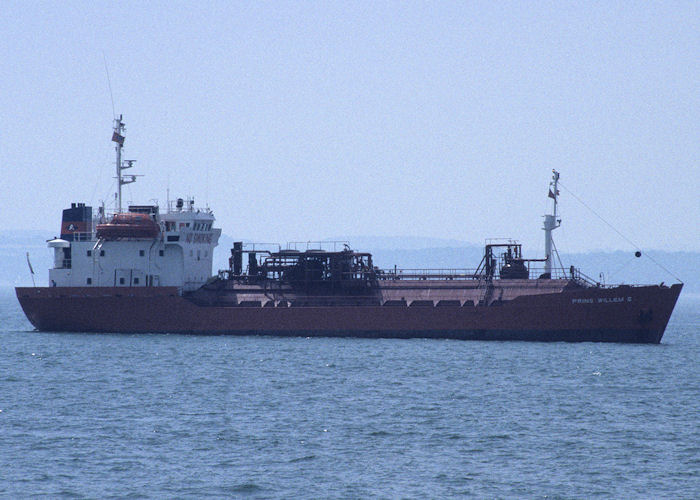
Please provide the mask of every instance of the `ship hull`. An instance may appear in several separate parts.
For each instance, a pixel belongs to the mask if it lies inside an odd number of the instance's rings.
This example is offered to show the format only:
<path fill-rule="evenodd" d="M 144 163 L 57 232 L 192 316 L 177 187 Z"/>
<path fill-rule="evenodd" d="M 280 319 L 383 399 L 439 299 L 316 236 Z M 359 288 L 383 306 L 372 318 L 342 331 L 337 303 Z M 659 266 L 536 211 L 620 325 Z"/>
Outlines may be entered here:
<path fill-rule="evenodd" d="M 136 288 L 88 287 L 16 288 L 17 297 L 30 322 L 39 330 L 81 332 L 212 334 L 300 336 L 346 336 L 372 338 L 444 338 L 476 340 L 566 341 L 656 343 L 660 342 L 682 287 L 679 283 L 670 287 L 652 286 L 589 288 L 536 295 L 526 295 L 491 306 L 378 306 L 259 307 L 198 305 L 179 295 L 177 289 L 168 287 Z"/>

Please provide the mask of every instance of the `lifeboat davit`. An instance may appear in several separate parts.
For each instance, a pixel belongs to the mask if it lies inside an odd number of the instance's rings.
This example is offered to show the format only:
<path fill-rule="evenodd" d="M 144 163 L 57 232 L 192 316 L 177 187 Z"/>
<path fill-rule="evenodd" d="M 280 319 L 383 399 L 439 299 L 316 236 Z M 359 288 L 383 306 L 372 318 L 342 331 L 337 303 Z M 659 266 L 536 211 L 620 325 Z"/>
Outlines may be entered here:
<path fill-rule="evenodd" d="M 124 238 L 141 239 L 151 239 L 157 237 L 159 233 L 159 228 L 155 221 L 147 214 L 133 213 L 120 213 L 115 215 L 109 223 L 96 225 L 96 233 L 98 238 L 109 240 Z"/>

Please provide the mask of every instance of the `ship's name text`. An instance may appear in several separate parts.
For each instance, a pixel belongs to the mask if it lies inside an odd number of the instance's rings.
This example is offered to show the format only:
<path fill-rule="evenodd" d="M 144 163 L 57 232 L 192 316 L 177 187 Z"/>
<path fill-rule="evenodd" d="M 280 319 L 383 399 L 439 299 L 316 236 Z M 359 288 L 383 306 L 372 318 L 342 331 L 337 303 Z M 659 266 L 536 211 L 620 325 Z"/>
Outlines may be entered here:
<path fill-rule="evenodd" d="M 616 297 L 596 298 L 598 299 L 590 298 L 576 298 L 572 299 L 572 304 L 582 304 L 605 303 L 613 303 L 632 302 L 632 297 Z"/>

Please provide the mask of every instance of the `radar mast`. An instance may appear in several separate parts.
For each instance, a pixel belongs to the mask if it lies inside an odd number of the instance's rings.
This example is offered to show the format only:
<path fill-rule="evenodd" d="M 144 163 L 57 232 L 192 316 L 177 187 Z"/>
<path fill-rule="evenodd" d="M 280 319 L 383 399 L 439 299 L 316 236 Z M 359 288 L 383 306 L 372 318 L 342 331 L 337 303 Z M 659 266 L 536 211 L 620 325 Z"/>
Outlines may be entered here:
<path fill-rule="evenodd" d="M 122 186 L 136 181 L 136 175 L 122 175 L 122 170 L 134 167 L 135 160 L 126 160 L 122 161 L 121 156 L 125 138 L 124 134 L 125 130 L 125 125 L 123 121 L 123 115 L 119 114 L 119 118 L 115 118 L 114 123 L 112 141 L 115 142 L 116 160 L 116 176 L 118 189 L 117 196 L 117 213 L 122 213 Z"/>

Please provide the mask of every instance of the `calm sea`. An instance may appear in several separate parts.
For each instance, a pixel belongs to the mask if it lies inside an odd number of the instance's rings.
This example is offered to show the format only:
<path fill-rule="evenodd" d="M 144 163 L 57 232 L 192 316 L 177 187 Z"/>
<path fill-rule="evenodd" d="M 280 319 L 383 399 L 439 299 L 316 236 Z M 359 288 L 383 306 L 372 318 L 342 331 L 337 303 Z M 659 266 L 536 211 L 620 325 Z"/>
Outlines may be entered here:
<path fill-rule="evenodd" d="M 700 300 L 682 297 L 661 345 L 641 345 L 395 340 L 71 334 L 34 332 L 9 289 L 0 294 L 0 497 L 44 496 L 55 498 L 225 498 L 441 498 L 445 497 L 614 498 L 699 498 L 700 492 Z"/>

